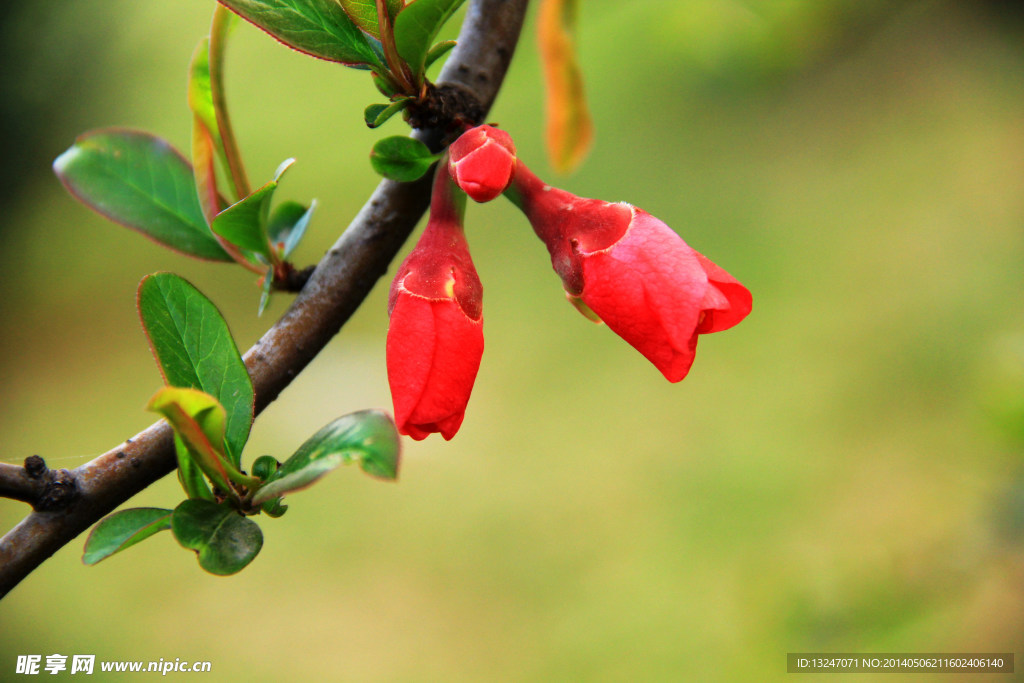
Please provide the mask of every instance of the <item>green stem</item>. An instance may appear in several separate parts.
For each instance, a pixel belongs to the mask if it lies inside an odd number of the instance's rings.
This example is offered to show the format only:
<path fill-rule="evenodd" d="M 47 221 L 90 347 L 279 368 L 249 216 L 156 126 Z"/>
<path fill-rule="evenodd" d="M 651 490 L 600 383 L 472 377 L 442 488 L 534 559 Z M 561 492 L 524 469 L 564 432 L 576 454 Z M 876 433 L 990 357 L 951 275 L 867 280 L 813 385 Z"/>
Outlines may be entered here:
<path fill-rule="evenodd" d="M 209 48 L 209 65 L 211 93 L 219 132 L 222 140 L 225 159 L 237 199 L 241 199 L 251 194 L 251 189 L 234 135 L 227 109 L 226 98 L 223 77 L 224 49 L 232 15 L 223 5 L 217 4 L 213 16 L 211 28 Z"/>
<path fill-rule="evenodd" d="M 262 482 L 259 478 L 245 475 L 232 467 L 230 467 L 225 469 L 228 479 L 232 482 L 243 486 L 250 490 L 257 488 Z"/>

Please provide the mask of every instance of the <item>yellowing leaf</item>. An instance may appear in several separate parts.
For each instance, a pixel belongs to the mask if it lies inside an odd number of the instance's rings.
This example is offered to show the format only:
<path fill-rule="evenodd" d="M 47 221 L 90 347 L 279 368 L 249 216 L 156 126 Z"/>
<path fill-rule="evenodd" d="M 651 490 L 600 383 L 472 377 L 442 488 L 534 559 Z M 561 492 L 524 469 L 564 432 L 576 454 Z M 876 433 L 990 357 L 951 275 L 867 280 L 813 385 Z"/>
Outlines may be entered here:
<path fill-rule="evenodd" d="M 553 167 L 560 173 L 568 173 L 575 169 L 585 156 L 593 140 L 593 123 L 585 100 L 582 76 L 577 59 L 574 33 L 577 8 L 577 0 L 542 0 L 538 23 L 538 41 L 543 64 L 546 90 L 546 142 Z"/>

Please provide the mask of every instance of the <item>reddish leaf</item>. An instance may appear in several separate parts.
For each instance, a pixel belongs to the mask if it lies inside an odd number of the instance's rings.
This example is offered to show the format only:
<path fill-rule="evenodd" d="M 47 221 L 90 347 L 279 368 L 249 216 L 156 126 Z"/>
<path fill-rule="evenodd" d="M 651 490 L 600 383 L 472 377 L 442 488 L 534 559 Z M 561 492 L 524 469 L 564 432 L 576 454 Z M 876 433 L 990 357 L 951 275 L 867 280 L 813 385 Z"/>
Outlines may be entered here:
<path fill-rule="evenodd" d="M 538 24 L 538 37 L 545 78 L 547 123 L 546 138 L 549 153 L 553 167 L 561 173 L 571 172 L 583 160 L 593 140 L 593 125 L 584 94 L 582 75 L 577 60 L 574 34 L 577 0 L 542 0 Z"/>

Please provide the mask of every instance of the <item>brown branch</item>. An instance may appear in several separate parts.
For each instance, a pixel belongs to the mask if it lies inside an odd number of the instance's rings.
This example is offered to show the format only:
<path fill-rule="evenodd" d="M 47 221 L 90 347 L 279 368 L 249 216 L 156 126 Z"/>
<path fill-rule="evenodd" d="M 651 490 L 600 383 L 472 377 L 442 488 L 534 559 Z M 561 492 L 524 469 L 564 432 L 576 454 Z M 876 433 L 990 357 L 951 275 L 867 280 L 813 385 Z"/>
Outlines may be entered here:
<path fill-rule="evenodd" d="M 23 467 L 0 463 L 0 497 L 13 499 L 28 503 L 36 510 L 62 509 L 68 507 L 77 492 L 73 475 L 66 470 L 49 470 L 42 457 L 34 455 L 26 458 Z"/>
<path fill-rule="evenodd" d="M 343 234 L 318 265 L 308 282 L 280 320 L 244 356 L 255 388 L 257 414 L 273 401 L 324 347 L 350 317 L 383 274 L 429 204 L 430 177 L 412 183 L 382 182 Z M 77 492 L 69 506 L 61 510 L 33 511 L 0 540 L 0 598 L 48 557 L 141 490 L 176 468 L 171 429 L 162 420 L 110 451 L 70 472 Z M 480 106 L 477 122 L 482 122 L 499 89 L 517 43 L 528 0 L 472 0 L 456 48 L 448 60 L 438 82 L 443 86 L 465 90 Z M 436 151 L 445 143 L 446 131 L 426 130 L 415 133 Z"/>

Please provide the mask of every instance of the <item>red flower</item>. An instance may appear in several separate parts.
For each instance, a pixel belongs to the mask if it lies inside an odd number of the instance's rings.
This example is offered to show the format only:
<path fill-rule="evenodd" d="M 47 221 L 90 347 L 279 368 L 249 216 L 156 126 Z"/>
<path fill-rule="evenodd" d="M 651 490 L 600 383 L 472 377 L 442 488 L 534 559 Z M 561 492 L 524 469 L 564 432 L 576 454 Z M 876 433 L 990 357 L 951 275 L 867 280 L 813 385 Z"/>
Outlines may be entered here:
<path fill-rule="evenodd" d="M 516 151 L 510 135 L 506 132 L 488 125 L 482 125 L 471 129 L 461 135 L 449 148 L 449 171 L 456 184 L 473 199 L 478 202 L 487 202 L 499 196 L 511 183 L 516 165 Z"/>
<path fill-rule="evenodd" d="M 581 198 L 545 184 L 520 163 L 515 177 L 513 199 L 519 204 L 551 254 L 552 262 L 571 300 L 580 301 L 613 330 L 654 364 L 670 382 L 683 380 L 693 363 L 698 335 L 724 330 L 740 322 L 751 311 L 752 299 L 749 291 L 726 272 L 689 246 L 662 221 L 631 205 Z"/>
<path fill-rule="evenodd" d="M 464 198 L 454 190 L 444 166 L 440 165 L 435 179 L 430 218 L 422 236 L 414 249 L 401 265 L 391 287 L 389 302 L 390 323 L 387 335 L 386 352 L 388 376 L 394 405 L 395 419 L 400 432 L 420 441 L 433 432 L 440 432 L 446 440 L 451 439 L 461 425 L 483 352 L 482 311 L 482 286 L 471 260 L 461 223 Z"/>

